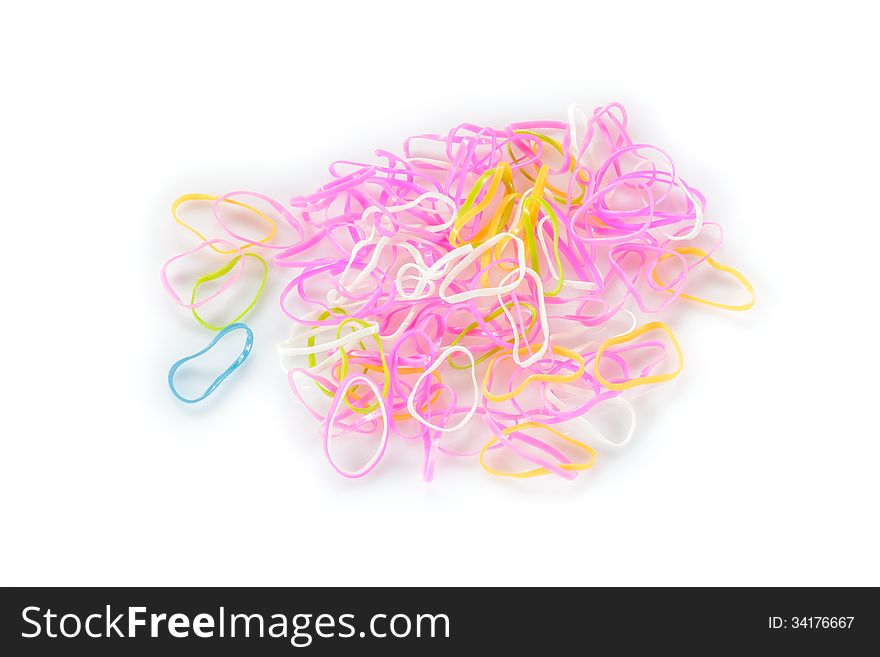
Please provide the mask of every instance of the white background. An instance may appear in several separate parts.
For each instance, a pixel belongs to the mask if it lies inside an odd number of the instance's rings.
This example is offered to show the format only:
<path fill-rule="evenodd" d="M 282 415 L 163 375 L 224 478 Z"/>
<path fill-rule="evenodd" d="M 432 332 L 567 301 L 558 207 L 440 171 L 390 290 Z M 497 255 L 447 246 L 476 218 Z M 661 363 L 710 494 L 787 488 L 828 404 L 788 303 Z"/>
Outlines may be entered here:
<path fill-rule="evenodd" d="M 545 2 L 186 3 L 17 3 L 2 10 L 2 180 L 6 236 L 3 263 L 2 453 L 0 467 L 0 584 L 158 585 L 515 584 L 879 585 L 877 271 L 880 114 L 876 83 L 878 3 L 792 3 Z M 463 121 L 496 125 L 531 118 L 563 119 L 570 100 L 591 108 L 613 99 L 626 104 L 635 136 L 668 148 L 686 179 L 709 196 L 708 217 L 725 225 L 724 260 L 743 269 L 758 289 L 758 306 L 744 317 L 686 307 L 673 324 L 686 355 L 686 371 L 648 404 L 630 449 L 601 455 L 597 467 L 576 481 L 492 479 L 472 463 L 442 462 L 433 485 L 420 483 L 419 448 L 405 444 L 364 481 L 345 481 L 326 467 L 315 427 L 304 420 L 276 363 L 274 345 L 286 332 L 272 289 L 250 321 L 258 337 L 252 360 L 206 405 L 188 408 L 171 399 L 164 380 L 171 361 L 204 345 L 207 334 L 165 299 L 157 280 L 160 264 L 185 241 L 171 222 L 168 205 L 180 193 L 253 189 L 282 198 L 311 191 L 326 179 L 326 164 L 337 158 L 364 159 L 416 132 L 443 131 Z"/>

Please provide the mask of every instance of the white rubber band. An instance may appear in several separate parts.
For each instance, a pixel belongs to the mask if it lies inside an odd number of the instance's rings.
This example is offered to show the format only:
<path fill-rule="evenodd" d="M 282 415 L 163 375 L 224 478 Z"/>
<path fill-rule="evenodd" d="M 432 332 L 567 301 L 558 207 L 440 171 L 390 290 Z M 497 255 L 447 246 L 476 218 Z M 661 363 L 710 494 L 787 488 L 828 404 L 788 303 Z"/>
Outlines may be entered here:
<path fill-rule="evenodd" d="M 337 464 L 332 453 L 330 435 L 338 413 L 343 404 L 336 403 L 331 414 L 327 419 L 327 426 L 324 435 L 324 446 L 327 457 L 331 465 L 339 474 L 351 478 L 360 477 L 373 468 L 382 457 L 387 446 L 389 438 L 389 424 L 387 412 L 384 405 L 380 402 L 382 395 L 377 385 L 365 375 L 355 375 L 348 380 L 345 385 L 336 391 L 336 395 L 343 399 L 349 387 L 356 382 L 363 382 L 371 389 L 377 399 L 383 422 L 383 431 L 375 453 L 362 467 L 354 471 L 345 470 Z"/>
<path fill-rule="evenodd" d="M 607 399 L 593 407 L 587 414 L 591 413 L 602 404 L 605 404 L 613 402 L 624 407 L 627 411 L 630 418 L 629 425 L 625 437 L 621 440 L 616 441 L 609 438 L 597 428 L 583 415 L 573 418 L 568 422 L 575 422 L 584 427 L 590 438 L 596 439 L 600 442 L 608 446 L 616 448 L 626 445 L 632 438 L 634 434 L 636 426 L 636 414 L 633 406 L 625 397 L 618 396 Z M 554 405 L 561 411 L 565 411 L 566 409 L 563 402 L 548 388 L 545 392 L 548 401 Z"/>
<path fill-rule="evenodd" d="M 526 268 L 524 246 L 523 241 L 511 233 L 503 232 L 497 234 L 474 248 L 450 269 L 440 284 L 437 291 L 440 298 L 450 304 L 477 298 L 494 296 L 512 291 L 520 284 L 524 277 Z M 477 288 L 450 295 L 445 292 L 459 274 L 464 270 L 485 252 L 503 239 L 512 240 L 517 246 L 517 269 L 512 272 L 518 274 L 517 279 L 513 282 L 495 287 Z"/>
<path fill-rule="evenodd" d="M 276 346 L 282 357 L 310 355 L 336 349 L 379 332 L 379 326 L 375 324 L 366 327 L 361 327 L 332 341 L 311 345 L 301 346 L 302 342 L 326 332 L 338 330 L 338 325 L 329 325 L 314 327 L 310 330 L 300 333 L 292 333 L 290 337 Z"/>
<path fill-rule="evenodd" d="M 687 234 L 679 236 L 670 235 L 660 231 L 667 238 L 672 241 L 679 241 L 692 239 L 698 235 L 701 231 L 704 219 L 702 205 L 689 190 L 687 186 L 681 178 L 675 178 L 678 184 L 684 194 L 694 206 L 695 218 L 692 229 Z"/>
<path fill-rule="evenodd" d="M 523 272 L 535 281 L 537 292 L 538 313 L 543 339 L 542 346 L 525 361 L 520 360 L 519 355 L 520 335 L 519 326 L 508 309 L 503 299 L 503 294 L 498 294 L 498 299 L 503 312 L 513 330 L 513 349 L 511 355 L 515 363 L 521 367 L 528 367 L 542 358 L 546 353 L 550 343 L 549 327 L 541 279 L 532 269 L 526 267 Z M 512 275 L 518 272 L 511 272 L 508 276 Z"/>
<path fill-rule="evenodd" d="M 579 165 L 585 164 L 583 160 L 587 154 L 585 149 L 581 153 L 581 148 L 583 145 L 580 140 L 577 133 L 577 120 L 579 119 L 586 126 L 589 121 L 589 118 L 581 107 L 576 103 L 572 103 L 567 107 L 570 141 L 570 153 L 575 157 L 576 161 Z"/>
<path fill-rule="evenodd" d="M 445 254 L 429 267 L 424 263 L 419 253 L 418 262 L 405 263 L 400 267 L 396 275 L 396 286 L 398 295 L 403 299 L 411 301 L 426 298 L 434 295 L 434 282 L 439 280 L 446 275 L 446 270 L 453 261 L 465 257 L 474 250 L 472 245 L 466 244 Z M 407 275 L 416 279 L 415 287 L 410 293 L 403 290 L 402 278 Z M 406 274 L 410 269 L 416 269 L 419 274 Z"/>
<path fill-rule="evenodd" d="M 361 219 L 365 220 L 374 214 L 379 213 L 383 214 L 387 213 L 394 214 L 410 210 L 416 207 L 423 201 L 427 199 L 438 201 L 447 205 L 450 210 L 451 215 L 449 219 L 438 225 L 422 226 L 409 226 L 405 224 L 398 224 L 399 228 L 403 229 L 408 228 L 415 228 L 432 232 L 437 232 L 448 229 L 454 222 L 456 218 L 457 209 L 454 201 L 448 196 L 435 192 L 428 191 L 422 194 L 412 201 L 396 206 L 390 206 L 384 209 L 378 206 L 371 206 L 365 209 L 361 215 Z"/>

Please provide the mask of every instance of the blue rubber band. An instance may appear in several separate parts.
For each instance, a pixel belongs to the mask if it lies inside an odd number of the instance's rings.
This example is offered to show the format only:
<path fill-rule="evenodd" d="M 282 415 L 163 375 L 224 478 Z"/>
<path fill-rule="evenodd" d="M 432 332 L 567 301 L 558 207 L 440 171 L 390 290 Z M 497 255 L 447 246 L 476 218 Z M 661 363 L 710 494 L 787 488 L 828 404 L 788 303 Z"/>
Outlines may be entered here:
<path fill-rule="evenodd" d="M 224 380 L 244 363 L 250 354 L 253 344 L 253 332 L 245 323 L 234 323 L 226 327 L 217 333 L 207 346 L 197 353 L 184 357 L 173 364 L 169 371 L 168 382 L 171 391 L 177 399 L 185 403 L 191 404 L 199 402 L 208 397 Z M 230 365 L 218 376 L 214 380 L 200 397 L 190 399 L 182 396 L 176 389 L 174 383 L 174 378 L 177 371 L 184 364 L 203 355 L 212 348 L 226 335 L 234 330 L 244 330 L 246 334 L 246 341 L 241 353 L 234 362 Z"/>

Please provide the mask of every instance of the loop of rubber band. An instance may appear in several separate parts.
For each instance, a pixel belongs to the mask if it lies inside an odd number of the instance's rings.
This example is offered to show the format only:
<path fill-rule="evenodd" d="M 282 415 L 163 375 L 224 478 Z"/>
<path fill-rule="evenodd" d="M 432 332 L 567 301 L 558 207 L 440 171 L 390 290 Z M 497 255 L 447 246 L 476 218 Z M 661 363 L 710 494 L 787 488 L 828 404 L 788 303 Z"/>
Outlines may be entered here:
<path fill-rule="evenodd" d="M 335 330 L 337 326 L 328 326 L 312 327 L 308 332 L 292 334 L 288 339 L 277 345 L 277 350 L 284 356 L 299 356 L 312 355 L 340 348 L 353 342 L 357 342 L 368 336 L 379 334 L 379 325 L 368 325 L 344 336 L 328 342 L 318 344 L 314 344 L 314 338 L 321 333 Z M 303 346 L 297 344 L 304 339 L 310 340 L 310 344 Z"/>
<path fill-rule="evenodd" d="M 528 267 L 522 271 L 528 276 L 532 278 L 536 286 L 536 293 L 535 297 L 543 342 L 534 353 L 524 360 L 519 359 L 520 347 L 520 330 L 514 330 L 511 356 L 514 362 L 522 368 L 527 368 L 544 357 L 549 345 L 548 339 L 550 332 L 544 298 L 543 285 L 539 276 Z M 515 326 L 514 319 L 503 299 L 503 294 L 498 294 L 498 299 L 502 311 L 511 326 Z M 502 279 L 502 287 L 507 278 Z M 515 273 L 513 271 L 508 277 Z"/>
<path fill-rule="evenodd" d="M 325 455 L 335 471 L 346 478 L 359 478 L 367 474 L 374 469 L 383 456 L 387 447 L 389 435 L 389 422 L 388 413 L 384 399 L 378 388 L 373 381 L 364 375 L 352 375 L 343 381 L 338 391 L 325 423 L 323 434 L 323 447 Z M 375 453 L 362 467 L 355 471 L 348 471 L 339 466 L 334 459 L 330 445 L 330 435 L 341 407 L 340 402 L 346 398 L 346 393 L 354 382 L 362 382 L 373 392 L 376 398 L 376 403 L 381 414 L 383 428 L 379 444 Z"/>
<path fill-rule="evenodd" d="M 216 334 L 205 348 L 198 352 L 180 359 L 171 366 L 168 375 L 168 384 L 172 392 L 177 399 L 185 403 L 192 404 L 199 402 L 210 396 L 224 380 L 241 366 L 250 355 L 253 344 L 253 332 L 248 326 L 242 323 L 235 323 L 227 326 Z M 237 358 L 222 372 L 212 382 L 201 396 L 194 398 L 183 397 L 177 390 L 174 384 L 174 378 L 179 368 L 186 363 L 199 357 L 211 349 L 228 334 L 237 330 L 245 330 L 246 338 L 245 345 Z"/>
<path fill-rule="evenodd" d="M 572 422 L 579 424 L 584 427 L 586 433 L 590 435 L 592 439 L 597 440 L 607 446 L 614 448 L 622 447 L 630 442 L 635 432 L 636 428 L 637 418 L 634 407 L 631 402 L 621 396 L 616 396 L 604 400 L 604 404 L 615 404 L 621 406 L 626 410 L 629 420 L 627 426 L 627 430 L 622 439 L 618 440 L 612 440 L 599 430 L 586 417 L 588 413 L 572 418 Z M 547 389 L 546 394 L 549 400 L 560 409 L 562 406 L 562 401 L 551 391 Z M 593 406 L 590 410 L 592 412 L 597 406 Z"/>
<path fill-rule="evenodd" d="M 250 258 L 256 259 L 262 266 L 263 270 L 260 283 L 257 290 L 249 303 L 241 312 L 228 322 L 219 326 L 215 326 L 205 321 L 197 312 L 195 305 L 192 309 L 193 316 L 199 324 L 210 330 L 218 331 L 240 320 L 250 312 L 257 303 L 263 292 L 268 274 L 268 265 L 265 260 L 256 254 L 250 253 L 236 256 L 225 265 L 214 272 L 201 276 L 194 282 L 192 291 L 191 304 L 195 303 L 198 288 L 205 283 L 220 278 L 229 272 L 235 265 L 239 259 Z"/>
<path fill-rule="evenodd" d="M 173 219 L 176 223 L 192 233 L 203 242 L 210 242 L 212 250 L 220 254 L 228 255 L 257 245 L 263 245 L 274 237 L 277 231 L 277 225 L 272 219 L 259 210 L 244 203 L 223 197 L 218 197 L 213 195 L 193 193 L 180 196 L 173 203 L 171 209 Z M 212 245 L 222 240 L 210 240 L 196 229 L 179 218 L 178 209 L 182 204 L 193 201 L 214 201 L 212 208 L 216 216 L 216 206 L 221 202 L 243 208 L 253 213 L 261 220 L 270 226 L 270 232 L 260 240 L 255 241 L 245 240 L 249 242 L 241 247 L 233 247 L 233 250 L 221 250 Z M 218 220 L 222 227 L 226 227 Z"/>
<path fill-rule="evenodd" d="M 681 255 L 697 255 L 713 268 L 719 271 L 731 274 L 746 290 L 750 298 L 746 303 L 737 305 L 720 303 L 683 293 L 678 294 L 679 298 L 685 299 L 709 306 L 734 311 L 744 311 L 753 307 L 756 300 L 755 291 L 752 285 L 744 275 L 736 269 L 730 266 L 721 264 L 712 258 L 706 251 L 693 247 L 681 247 L 674 250 Z M 673 257 L 669 254 L 663 254 L 657 261 L 652 269 L 652 276 L 655 282 L 666 288 L 666 286 L 660 279 L 657 266 L 667 258 Z"/>
<path fill-rule="evenodd" d="M 499 436 L 493 436 L 482 448 L 479 455 L 481 466 L 490 474 L 515 478 L 527 478 L 549 474 L 556 472 L 567 478 L 572 478 L 577 472 L 591 468 L 595 463 L 596 453 L 593 448 L 582 442 L 569 437 L 551 426 L 535 422 L 524 422 L 503 429 Z M 518 455 L 530 461 L 536 460 L 515 448 L 508 436 L 529 428 L 540 428 L 548 431 L 586 453 L 590 459 L 582 462 L 564 462 L 557 465 L 564 472 L 559 472 L 549 463 L 542 460 L 543 465 L 533 469 L 520 472 L 505 472 L 490 467 L 485 461 L 485 455 L 492 446 L 501 441 L 508 447 L 516 451 Z"/>
<path fill-rule="evenodd" d="M 594 375 L 597 381 L 610 390 L 625 390 L 637 386 L 663 382 L 671 380 L 678 376 L 684 365 L 683 355 L 680 347 L 671 330 L 662 322 L 650 322 L 632 331 L 605 340 L 596 351 L 594 358 Z M 604 378 L 599 371 L 599 366 L 602 357 L 609 347 L 627 342 L 652 330 L 661 330 L 668 336 L 676 352 L 678 364 L 675 370 L 668 373 L 639 377 L 622 382 L 614 383 Z"/>

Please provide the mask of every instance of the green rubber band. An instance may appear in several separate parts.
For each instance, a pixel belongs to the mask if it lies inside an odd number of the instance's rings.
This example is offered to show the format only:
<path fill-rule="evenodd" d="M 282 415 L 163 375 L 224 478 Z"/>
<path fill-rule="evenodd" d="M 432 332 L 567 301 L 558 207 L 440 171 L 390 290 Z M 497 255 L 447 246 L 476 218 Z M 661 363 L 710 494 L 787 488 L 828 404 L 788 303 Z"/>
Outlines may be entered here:
<path fill-rule="evenodd" d="M 318 320 L 323 321 L 333 314 L 348 315 L 347 311 L 339 307 L 334 307 L 329 310 L 322 313 L 318 316 Z M 333 392 L 326 388 L 316 380 L 316 385 L 322 393 L 331 398 L 335 396 Z M 313 368 L 317 365 L 317 360 L 314 352 L 307 355 L 309 366 Z M 316 337 L 313 335 L 307 339 L 307 345 L 312 348 L 315 344 Z M 345 369 L 342 378 L 347 374 L 347 357 L 343 364 Z M 361 345 L 365 348 L 362 341 Z"/>
<path fill-rule="evenodd" d="M 498 166 L 485 172 L 478 178 L 458 212 L 458 216 L 467 213 L 475 203 L 480 193 L 486 186 L 489 180 L 494 177 L 497 171 Z M 502 175 L 501 181 L 508 195 L 515 192 L 515 188 L 512 181 L 512 177 L 508 180 L 508 176 Z M 503 226 L 510 215 L 513 207 L 508 207 L 505 211 L 499 226 Z M 460 231 L 465 227 L 463 225 L 458 229 L 452 228 L 456 239 L 460 236 Z"/>
<path fill-rule="evenodd" d="M 537 244 L 536 245 L 534 224 L 531 215 L 529 206 L 523 208 L 522 214 L 523 228 L 523 237 L 526 248 L 526 252 L 530 253 L 530 264 L 532 269 L 538 274 L 540 274 L 540 267 L 538 259 Z M 533 199 L 529 197 L 530 200 L 543 200 L 541 199 Z"/>
<path fill-rule="evenodd" d="M 255 258 L 263 265 L 263 271 L 260 284 L 253 298 L 243 311 L 229 321 L 219 326 L 210 324 L 200 317 L 196 309 L 192 308 L 192 313 L 197 322 L 204 327 L 213 331 L 219 331 L 239 321 L 250 312 L 262 295 L 266 283 L 268 272 L 268 265 L 264 259 L 257 254 L 248 253 L 236 256 L 218 270 L 204 275 L 195 280 L 192 291 L 191 304 L 195 303 L 198 288 L 203 284 L 220 278 L 229 273 L 242 257 Z"/>
<path fill-rule="evenodd" d="M 555 296 L 561 291 L 564 280 L 564 274 L 559 249 L 559 222 L 556 214 L 552 207 L 545 199 L 542 198 L 537 200 L 546 213 L 549 218 L 554 230 L 553 239 L 553 252 L 558 280 L 556 287 L 552 290 L 544 290 L 545 296 Z"/>
<path fill-rule="evenodd" d="M 390 390 L 391 379 L 380 336 L 377 333 L 372 335 L 378 345 L 378 349 L 381 361 L 384 381 L 382 391 L 382 395 L 387 398 Z M 343 399 L 344 403 L 354 412 L 365 415 L 378 410 L 379 406 L 378 400 L 373 404 L 366 407 L 356 407 L 349 401 L 347 395 Z M 345 318 L 339 325 L 337 331 L 337 338 L 341 337 L 342 328 L 349 323 L 356 323 L 365 328 L 370 327 L 369 323 L 357 318 Z M 344 380 L 348 372 L 348 356 L 344 347 L 340 345 L 339 349 L 341 356 L 342 366 L 339 379 Z M 356 386 L 348 389 L 348 392 L 353 392 Z M 364 374 L 368 371 L 365 367 Z M 365 350 L 365 346 L 361 343 Z"/>
<path fill-rule="evenodd" d="M 373 337 L 378 345 L 380 357 L 383 368 L 384 381 L 382 391 L 383 396 L 387 397 L 390 389 L 391 379 L 381 340 L 378 334 L 374 334 Z M 349 357 L 344 347 L 339 347 L 341 365 L 339 377 L 340 381 L 344 380 L 347 376 L 349 368 Z M 346 317 L 337 325 L 337 339 L 341 337 L 344 326 L 350 323 L 355 323 L 365 328 L 370 327 L 369 323 L 358 318 Z M 367 407 L 356 407 L 351 404 L 346 396 L 342 401 L 354 412 L 365 415 L 379 409 L 379 401 Z M 338 307 L 334 307 L 320 314 L 317 319 L 322 321 L 335 314 L 344 316 L 348 315 L 347 311 Z M 336 397 L 334 393 L 316 381 L 317 387 L 328 397 Z M 307 354 L 309 367 L 314 367 L 318 364 L 314 353 Z M 315 345 L 316 336 L 310 336 L 307 340 L 307 344 L 310 348 Z M 366 351 L 366 345 L 362 339 L 359 343 L 362 349 Z M 347 391 L 352 393 L 356 386 Z M 362 373 L 368 373 L 366 367 Z"/>
<path fill-rule="evenodd" d="M 495 173 L 495 169 L 491 169 L 482 174 L 475 183 L 458 212 L 459 215 L 467 212 L 474 204 L 479 193 L 486 185 L 489 179 L 493 177 Z"/>

